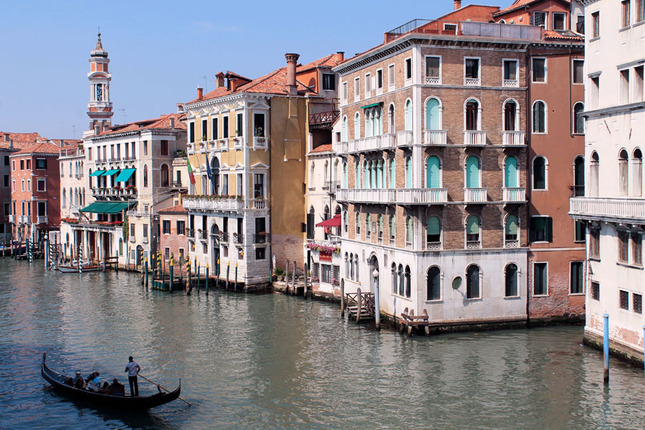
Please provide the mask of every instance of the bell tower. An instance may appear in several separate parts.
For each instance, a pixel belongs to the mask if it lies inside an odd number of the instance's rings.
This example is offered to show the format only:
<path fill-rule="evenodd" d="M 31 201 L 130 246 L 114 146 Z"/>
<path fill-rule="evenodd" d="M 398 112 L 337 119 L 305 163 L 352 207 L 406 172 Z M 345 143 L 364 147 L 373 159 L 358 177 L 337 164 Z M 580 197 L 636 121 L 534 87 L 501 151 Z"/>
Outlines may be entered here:
<path fill-rule="evenodd" d="M 108 71 L 108 65 L 110 60 L 108 58 L 108 52 L 103 49 L 101 38 L 101 33 L 99 32 L 95 49 L 91 51 L 89 62 L 90 62 L 90 70 L 88 77 L 90 84 L 90 100 L 88 104 L 88 115 L 90 118 L 89 128 L 91 133 L 97 134 L 111 126 L 111 118 L 113 115 L 113 107 L 110 98 L 110 87 L 111 75 Z"/>

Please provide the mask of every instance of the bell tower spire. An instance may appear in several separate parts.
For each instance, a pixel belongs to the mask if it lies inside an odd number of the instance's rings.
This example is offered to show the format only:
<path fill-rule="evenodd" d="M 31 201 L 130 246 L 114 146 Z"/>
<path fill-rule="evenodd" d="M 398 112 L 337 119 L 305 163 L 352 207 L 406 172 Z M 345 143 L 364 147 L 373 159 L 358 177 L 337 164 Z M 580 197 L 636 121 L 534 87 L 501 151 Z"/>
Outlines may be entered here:
<path fill-rule="evenodd" d="M 111 118 L 113 115 L 113 107 L 110 98 L 110 87 L 111 75 L 108 70 L 109 59 L 108 58 L 108 52 L 104 50 L 102 45 L 100 29 L 99 28 L 98 37 L 95 49 L 91 51 L 89 60 L 90 64 L 90 70 L 88 77 L 90 84 L 90 100 L 88 104 L 88 115 L 90 118 L 90 132 L 98 133 L 106 129 L 111 126 Z"/>

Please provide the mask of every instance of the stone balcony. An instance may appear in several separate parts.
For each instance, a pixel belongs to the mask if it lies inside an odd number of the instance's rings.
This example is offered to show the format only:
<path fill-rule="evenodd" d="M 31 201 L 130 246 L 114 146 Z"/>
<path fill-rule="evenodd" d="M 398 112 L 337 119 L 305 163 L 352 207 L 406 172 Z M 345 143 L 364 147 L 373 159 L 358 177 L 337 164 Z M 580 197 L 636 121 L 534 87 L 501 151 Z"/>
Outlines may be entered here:
<path fill-rule="evenodd" d="M 383 134 L 385 135 L 380 135 L 356 139 L 348 142 L 341 142 L 341 147 L 343 143 L 347 145 L 346 153 L 356 153 L 374 151 L 390 150 L 395 148 L 395 138 L 394 134 Z"/>
<path fill-rule="evenodd" d="M 468 204 L 477 203 L 487 203 L 487 188 L 464 188 L 464 202 Z"/>
<path fill-rule="evenodd" d="M 191 211 L 212 212 L 241 212 L 244 208 L 244 199 L 237 196 L 211 196 L 189 195 L 184 197 L 183 202 L 184 209 Z"/>
<path fill-rule="evenodd" d="M 506 203 L 526 203 L 526 189 L 522 187 L 505 187 L 502 189 L 503 193 L 503 201 Z"/>
<path fill-rule="evenodd" d="M 424 130 L 424 144 L 431 146 L 445 146 L 447 143 L 447 130 Z"/>
<path fill-rule="evenodd" d="M 502 146 L 522 146 L 526 145 L 525 138 L 525 132 L 521 131 L 502 131 Z"/>
<path fill-rule="evenodd" d="M 570 209 L 569 213 L 573 218 L 578 219 L 604 221 L 622 223 L 645 223 L 645 198 L 616 198 L 594 197 L 575 197 L 570 199 Z"/>
<path fill-rule="evenodd" d="M 95 187 L 91 189 L 94 198 L 103 200 L 107 199 L 112 200 L 129 200 L 137 198 L 138 192 L 135 187 L 115 188 L 109 188 L 111 187 L 103 188 Z"/>
<path fill-rule="evenodd" d="M 397 189 L 395 199 L 396 203 L 402 205 L 419 205 L 440 204 L 444 204 L 448 202 L 448 195 L 447 188 L 420 188 L 418 189 Z"/>
<path fill-rule="evenodd" d="M 336 200 L 340 202 L 383 204 L 418 205 L 441 204 L 445 204 L 448 200 L 447 188 L 430 189 L 426 188 L 408 189 L 341 189 L 336 192 Z"/>
<path fill-rule="evenodd" d="M 486 145 L 486 131 L 482 130 L 464 130 L 464 145 L 469 146 L 482 146 Z"/>
<path fill-rule="evenodd" d="M 397 146 L 400 147 L 409 147 L 413 145 L 414 141 L 413 131 L 409 130 L 405 130 L 401 131 L 397 131 Z"/>
<path fill-rule="evenodd" d="M 37 224 L 47 224 L 48 222 L 48 217 L 46 216 L 38 216 L 37 219 Z"/>

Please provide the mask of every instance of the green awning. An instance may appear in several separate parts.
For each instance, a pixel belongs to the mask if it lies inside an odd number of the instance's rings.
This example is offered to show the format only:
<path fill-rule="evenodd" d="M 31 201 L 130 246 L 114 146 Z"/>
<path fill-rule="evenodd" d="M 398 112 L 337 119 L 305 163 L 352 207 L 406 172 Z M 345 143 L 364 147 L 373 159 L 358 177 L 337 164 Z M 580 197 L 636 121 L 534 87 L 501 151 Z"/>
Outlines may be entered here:
<path fill-rule="evenodd" d="M 127 182 L 128 180 L 136 170 L 137 169 L 131 168 L 133 169 L 123 169 L 119 175 L 117 177 L 115 181 L 118 182 Z"/>
<path fill-rule="evenodd" d="M 102 175 L 105 171 L 106 170 L 98 170 L 94 172 L 89 175 L 91 177 L 98 176 Z"/>
<path fill-rule="evenodd" d="M 367 105 L 362 106 L 361 109 L 364 109 L 374 107 L 380 106 L 384 103 L 381 102 L 377 102 L 379 103 L 375 103 Z"/>
<path fill-rule="evenodd" d="M 110 169 L 103 173 L 103 176 L 110 176 L 120 171 L 118 170 L 120 169 Z"/>
<path fill-rule="evenodd" d="M 81 208 L 81 212 L 91 213 L 108 214 L 115 214 L 127 209 L 133 206 L 137 202 L 111 202 L 97 201 L 82 209 Z"/>

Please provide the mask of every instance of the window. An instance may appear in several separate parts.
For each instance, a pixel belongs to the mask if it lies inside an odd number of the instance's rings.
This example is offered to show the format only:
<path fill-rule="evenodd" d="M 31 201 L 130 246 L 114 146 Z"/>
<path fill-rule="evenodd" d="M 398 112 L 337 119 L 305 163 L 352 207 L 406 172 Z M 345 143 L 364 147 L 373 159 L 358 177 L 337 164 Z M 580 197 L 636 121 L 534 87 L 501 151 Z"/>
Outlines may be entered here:
<path fill-rule="evenodd" d="M 506 217 L 505 232 L 505 241 L 509 244 L 517 244 L 518 238 L 518 219 L 516 215 L 510 214 Z"/>
<path fill-rule="evenodd" d="M 407 130 L 412 130 L 412 101 L 408 99 L 405 103 L 405 116 L 404 121 L 405 119 L 404 129 Z"/>
<path fill-rule="evenodd" d="M 47 202 L 40 201 L 38 202 L 37 203 L 37 216 L 42 217 L 48 216 L 47 215 Z"/>
<path fill-rule="evenodd" d="M 601 12 L 597 11 L 591 14 L 592 20 L 592 27 L 593 25 L 592 34 L 592 38 L 596 38 L 600 37 L 600 13 Z"/>
<path fill-rule="evenodd" d="M 389 228 L 390 232 L 390 241 L 393 242 L 395 241 L 396 237 L 396 219 L 394 215 L 391 215 L 390 218 Z"/>
<path fill-rule="evenodd" d="M 542 133 L 540 134 L 546 133 L 546 104 L 542 101 L 536 101 L 533 106 L 533 133 Z"/>
<path fill-rule="evenodd" d="M 348 98 L 348 84 L 347 82 L 343 82 L 342 85 L 341 98 L 343 102 L 347 102 Z"/>
<path fill-rule="evenodd" d="M 413 240 L 413 222 L 412 217 L 408 216 L 406 219 L 406 230 L 405 234 L 406 240 L 406 245 L 411 245 Z"/>
<path fill-rule="evenodd" d="M 478 157 L 474 156 L 469 156 L 466 161 L 466 188 L 480 188 L 480 161 Z"/>
<path fill-rule="evenodd" d="M 388 66 L 388 83 L 389 89 L 393 89 L 395 86 L 395 65 L 393 64 Z"/>
<path fill-rule="evenodd" d="M 466 103 L 465 110 L 465 130 L 479 130 L 479 102 L 473 99 L 469 99 Z"/>
<path fill-rule="evenodd" d="M 212 121 L 212 138 L 213 140 L 217 140 L 219 136 L 218 121 L 219 123 L 218 118 L 213 118 Z"/>
<path fill-rule="evenodd" d="M 441 300 L 441 275 L 440 270 L 437 266 L 433 266 L 428 270 L 427 277 L 427 296 L 426 300 L 430 301 L 433 300 Z"/>
<path fill-rule="evenodd" d="M 532 216 L 531 221 L 530 230 L 531 242 L 552 242 L 552 218 L 547 216 Z"/>
<path fill-rule="evenodd" d="M 456 34 L 457 32 L 457 25 L 455 24 L 448 23 L 444 23 L 443 28 L 443 34 Z"/>
<path fill-rule="evenodd" d="M 481 298 L 480 283 L 480 268 L 476 265 L 472 265 L 467 268 L 466 278 L 467 280 L 467 293 L 466 295 L 468 299 L 472 299 Z"/>
<path fill-rule="evenodd" d="M 621 13 L 622 11 L 621 20 L 621 24 L 622 28 L 624 28 L 629 27 L 630 23 L 630 17 L 631 1 L 629 0 L 622 0 L 621 3 Z"/>
<path fill-rule="evenodd" d="M 632 99 L 634 102 L 638 102 L 643 101 L 644 93 L 643 95 L 644 81 L 644 66 L 643 65 L 634 67 L 633 72 L 633 84 Z"/>
<path fill-rule="evenodd" d="M 183 220 L 178 220 L 177 219 L 176 224 L 177 235 L 184 235 L 185 233 L 185 221 Z"/>
<path fill-rule="evenodd" d="M 426 241 L 429 247 L 433 244 L 440 244 L 441 240 L 441 225 L 439 217 L 435 216 L 429 216 L 426 222 Z"/>
<path fill-rule="evenodd" d="M 642 314 L 642 295 L 640 294 L 634 293 L 632 294 L 633 304 L 633 311 L 636 313 Z"/>
<path fill-rule="evenodd" d="M 599 77 L 597 76 L 595 77 L 591 77 L 590 80 L 590 95 L 591 103 L 592 107 L 598 107 L 599 105 L 600 98 L 599 97 Z"/>
<path fill-rule="evenodd" d="M 636 0 L 636 22 L 641 22 L 645 21 L 645 0 Z"/>
<path fill-rule="evenodd" d="M 545 12 L 534 12 L 532 18 L 532 22 L 531 24 L 535 26 L 541 26 L 545 28 L 546 30 L 547 26 L 547 13 Z"/>
<path fill-rule="evenodd" d="M 160 151 L 161 155 L 167 156 L 168 154 L 168 140 L 161 140 L 160 143 Z"/>
<path fill-rule="evenodd" d="M 266 248 L 264 247 L 260 247 L 255 249 L 255 259 L 258 260 L 265 260 L 266 258 Z"/>
<path fill-rule="evenodd" d="M 47 169 L 47 160 L 43 158 L 40 158 L 36 159 L 35 167 L 36 169 L 43 170 Z M 27 167 L 29 170 L 29 160 L 27 160 L 28 167 Z"/>
<path fill-rule="evenodd" d="M 581 34 L 585 34 L 585 19 L 584 15 L 577 15 L 576 30 L 576 32 Z"/>
<path fill-rule="evenodd" d="M 407 58 L 406 60 L 405 58 L 405 77 L 406 81 L 412 79 L 412 60 L 411 58 Z"/>
<path fill-rule="evenodd" d="M 383 71 L 384 70 L 380 69 L 376 71 L 376 85 L 377 91 L 382 90 L 383 86 Z"/>
<path fill-rule="evenodd" d="M 619 290 L 619 306 L 621 309 L 628 310 L 629 308 L 629 292 L 624 290 Z"/>
<path fill-rule="evenodd" d="M 632 246 L 632 263 L 638 266 L 642 266 L 642 235 L 636 232 L 631 232 Z"/>
<path fill-rule="evenodd" d="M 620 75 L 619 96 L 620 102 L 625 103 L 629 103 L 629 70 L 625 69 L 620 71 Z"/>
<path fill-rule="evenodd" d="M 628 193 L 628 154 L 624 149 L 619 152 L 618 167 L 618 194 L 621 196 L 626 196 Z"/>
<path fill-rule="evenodd" d="M 356 77 L 354 80 L 354 99 L 356 100 L 360 100 L 360 77 Z"/>
<path fill-rule="evenodd" d="M 365 95 L 366 99 L 367 97 L 371 96 L 372 88 L 372 78 L 371 73 L 367 73 L 365 76 Z"/>
<path fill-rule="evenodd" d="M 507 188 L 514 188 L 518 187 L 519 179 L 518 171 L 517 166 L 517 160 L 514 156 L 510 156 L 505 159 L 504 164 L 504 186 Z"/>
<path fill-rule="evenodd" d="M 10 186 L 10 175 L 4 175 L 3 180 L 3 186 L 7 188 Z"/>
<path fill-rule="evenodd" d="M 585 134 L 585 121 L 583 116 L 584 110 L 584 104 L 581 102 L 577 102 L 574 106 L 573 112 L 574 134 Z"/>
<path fill-rule="evenodd" d="M 584 221 L 576 220 L 575 223 L 575 236 L 574 240 L 577 242 L 583 242 L 585 241 L 586 231 L 586 225 Z"/>
<path fill-rule="evenodd" d="M 10 165 L 10 161 L 9 156 L 6 156 L 5 154 L 4 159 L 4 164 L 5 166 L 9 166 Z"/>
<path fill-rule="evenodd" d="M 533 294 L 534 296 L 547 295 L 548 291 L 548 272 L 547 263 L 534 263 L 534 277 Z"/>
<path fill-rule="evenodd" d="M 378 216 L 378 240 L 381 241 L 382 241 L 383 237 L 384 225 L 383 221 L 383 217 L 380 213 Z"/>
<path fill-rule="evenodd" d="M 355 231 L 356 235 L 360 235 L 361 229 L 360 213 L 356 211 L 355 216 Z"/>
<path fill-rule="evenodd" d="M 410 267 L 406 265 L 405 270 L 405 279 L 404 277 L 405 285 L 405 296 L 409 298 L 410 296 L 411 298 L 411 274 Z"/>
<path fill-rule="evenodd" d="M 333 74 L 323 73 L 322 78 L 323 90 L 335 91 L 336 87 L 335 82 L 336 84 L 335 75 Z"/>
<path fill-rule="evenodd" d="M 426 78 L 425 81 L 426 84 L 441 84 L 441 57 L 433 56 L 426 56 L 425 58 L 426 62 L 425 73 Z"/>
<path fill-rule="evenodd" d="M 195 141 L 195 126 L 194 122 L 190 122 L 189 125 L 189 141 L 190 143 L 194 143 Z"/>
<path fill-rule="evenodd" d="M 467 247 L 478 248 L 480 241 L 480 222 L 479 217 L 472 215 L 467 217 L 466 224 L 466 233 Z"/>
<path fill-rule="evenodd" d="M 574 196 L 585 196 L 585 183 L 584 156 L 579 156 L 574 159 Z"/>
<path fill-rule="evenodd" d="M 589 257 L 593 259 L 599 259 L 600 255 L 599 249 L 600 247 L 600 229 L 594 226 L 589 229 L 590 238 L 589 251 Z"/>
<path fill-rule="evenodd" d="M 37 190 L 38 192 L 42 192 L 46 191 L 46 180 L 44 179 L 37 179 Z"/>
<path fill-rule="evenodd" d="M 238 113 L 236 117 L 236 136 L 243 136 L 244 134 L 244 126 L 243 115 L 242 113 Z"/>
<path fill-rule="evenodd" d="M 259 199 L 263 199 L 265 194 L 264 191 L 264 179 L 265 175 L 263 174 L 254 174 L 254 198 Z"/>
<path fill-rule="evenodd" d="M 405 159 L 405 188 L 412 188 L 412 157 L 408 155 Z"/>
<path fill-rule="evenodd" d="M 254 137 L 264 137 L 266 136 L 265 131 L 265 114 L 263 113 L 254 113 L 253 118 L 254 123 L 253 127 Z"/>
<path fill-rule="evenodd" d="M 574 59 L 573 62 L 573 75 L 572 79 L 574 84 L 583 84 L 584 82 L 584 60 Z"/>
<path fill-rule="evenodd" d="M 163 220 L 162 223 L 162 233 L 165 234 L 170 234 L 171 232 L 171 221 L 169 220 Z"/>
<path fill-rule="evenodd" d="M 426 187 L 429 188 L 436 189 L 441 187 L 441 168 L 440 161 L 438 157 L 433 155 L 428 158 L 426 162 Z"/>
<path fill-rule="evenodd" d="M 597 282 L 591 282 L 591 298 L 594 300 L 600 300 L 600 284 Z"/>
<path fill-rule="evenodd" d="M 629 259 L 629 232 L 622 230 L 617 230 L 618 245 L 619 249 L 618 250 L 618 261 L 624 263 L 628 263 Z"/>
<path fill-rule="evenodd" d="M 532 58 L 532 82 L 537 83 L 546 83 L 546 75 L 547 71 L 546 64 L 546 58 Z"/>
<path fill-rule="evenodd" d="M 464 58 L 465 66 L 465 80 L 464 85 L 476 86 L 480 85 L 480 60 L 477 58 Z"/>
<path fill-rule="evenodd" d="M 506 266 L 505 271 L 505 297 L 518 297 L 518 269 L 515 264 L 511 263 Z"/>
<path fill-rule="evenodd" d="M 581 261 L 570 262 L 570 294 L 583 294 L 583 262 Z"/>
<path fill-rule="evenodd" d="M 144 165 L 143 180 L 143 185 L 144 187 L 148 187 L 148 169 L 147 165 Z"/>
<path fill-rule="evenodd" d="M 566 30 L 566 14 L 564 13 L 553 13 L 552 18 L 553 16 L 553 22 L 552 26 L 553 30 L 558 31 L 562 31 Z"/>
<path fill-rule="evenodd" d="M 21 159 L 20 162 L 20 170 L 24 170 L 24 159 Z"/>
<path fill-rule="evenodd" d="M 372 228 L 371 215 L 372 214 L 367 213 L 366 216 L 366 237 L 371 237 Z"/>
<path fill-rule="evenodd" d="M 229 128 L 229 116 L 224 116 L 223 119 L 223 138 L 228 138 L 230 137 Z"/>
<path fill-rule="evenodd" d="M 436 98 L 429 98 L 426 103 L 426 130 L 441 130 L 442 124 L 441 112 L 441 108 L 440 101 Z"/>
<path fill-rule="evenodd" d="M 503 60 L 503 86 L 508 87 L 514 87 L 519 85 L 518 72 L 518 60 Z"/>
<path fill-rule="evenodd" d="M 360 113 L 356 112 L 354 120 L 354 139 L 360 139 L 361 128 L 360 119 Z"/>
<path fill-rule="evenodd" d="M 28 159 L 26 161 L 26 170 L 30 170 L 31 168 L 31 161 L 32 160 Z"/>

